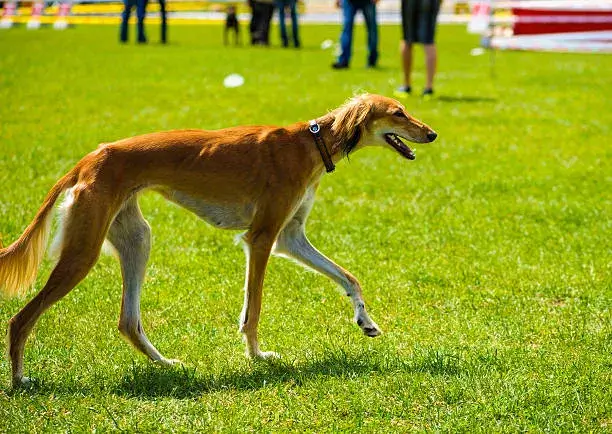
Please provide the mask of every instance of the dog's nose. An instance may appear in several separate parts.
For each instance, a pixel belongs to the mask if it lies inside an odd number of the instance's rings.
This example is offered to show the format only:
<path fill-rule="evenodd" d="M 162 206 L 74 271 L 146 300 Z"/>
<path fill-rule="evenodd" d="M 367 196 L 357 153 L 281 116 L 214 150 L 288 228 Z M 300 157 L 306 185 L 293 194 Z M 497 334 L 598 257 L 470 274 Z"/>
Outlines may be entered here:
<path fill-rule="evenodd" d="M 436 133 L 432 131 L 428 133 L 427 132 L 427 137 L 430 142 L 433 142 L 437 137 L 437 133 Z"/>

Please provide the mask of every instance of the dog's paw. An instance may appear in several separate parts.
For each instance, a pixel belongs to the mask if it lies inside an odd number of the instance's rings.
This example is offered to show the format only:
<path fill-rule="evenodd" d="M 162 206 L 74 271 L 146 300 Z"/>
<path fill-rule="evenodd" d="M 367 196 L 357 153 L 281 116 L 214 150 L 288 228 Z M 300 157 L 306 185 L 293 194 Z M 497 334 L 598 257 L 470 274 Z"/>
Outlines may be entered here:
<path fill-rule="evenodd" d="M 269 352 L 261 352 L 259 356 L 258 357 L 265 360 L 271 360 L 280 359 L 281 355 L 277 353 L 272 351 L 267 351 Z"/>
<path fill-rule="evenodd" d="M 382 332 L 378 326 L 371 320 L 367 320 L 357 319 L 356 322 L 366 336 L 371 337 L 376 337 L 382 334 Z"/>
<path fill-rule="evenodd" d="M 364 334 L 369 337 L 376 337 L 382 334 L 382 331 L 376 326 L 372 326 L 374 327 L 365 327 L 362 329 Z"/>
<path fill-rule="evenodd" d="M 184 366 L 184 364 L 181 360 L 175 359 L 169 359 L 163 358 L 154 362 L 162 366 L 168 366 L 166 367 L 177 366 Z"/>
<path fill-rule="evenodd" d="M 14 389 L 25 388 L 25 389 L 34 387 L 36 383 L 35 382 L 34 380 L 24 376 L 23 377 L 13 378 L 12 383 L 13 390 Z"/>
<path fill-rule="evenodd" d="M 258 351 L 258 352 L 254 354 L 246 355 L 250 358 L 255 361 L 264 361 L 262 360 L 271 361 L 279 359 L 280 359 L 280 354 L 270 351 L 266 352 Z"/>

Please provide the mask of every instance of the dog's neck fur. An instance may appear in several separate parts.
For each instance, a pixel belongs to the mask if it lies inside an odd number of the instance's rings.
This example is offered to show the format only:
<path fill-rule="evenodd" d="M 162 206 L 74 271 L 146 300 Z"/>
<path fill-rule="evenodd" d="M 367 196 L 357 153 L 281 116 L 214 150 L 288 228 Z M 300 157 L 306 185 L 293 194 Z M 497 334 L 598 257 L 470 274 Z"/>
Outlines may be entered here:
<path fill-rule="evenodd" d="M 345 156 L 344 151 L 347 149 L 351 150 L 355 148 L 360 138 L 361 132 L 359 125 L 355 132 L 348 142 L 341 139 L 332 131 L 332 126 L 335 120 L 336 115 L 335 110 L 325 115 L 316 119 L 316 120 L 320 127 L 320 134 L 328 148 L 330 154 L 334 163 L 338 162 Z M 324 165 L 321 157 L 314 143 L 314 138 L 313 140 L 313 146 L 314 152 L 320 162 L 320 166 L 324 168 Z M 306 129 L 308 128 L 308 124 L 306 122 Z M 353 141 L 356 143 L 349 143 Z"/>

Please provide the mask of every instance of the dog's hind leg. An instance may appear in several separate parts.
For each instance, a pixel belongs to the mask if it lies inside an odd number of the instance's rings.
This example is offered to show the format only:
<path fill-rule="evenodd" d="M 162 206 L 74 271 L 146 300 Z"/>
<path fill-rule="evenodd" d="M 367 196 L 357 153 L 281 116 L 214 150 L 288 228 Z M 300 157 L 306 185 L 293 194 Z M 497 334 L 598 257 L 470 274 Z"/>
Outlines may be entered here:
<path fill-rule="evenodd" d="M 158 350 L 150 343 L 145 334 L 141 323 L 140 304 L 141 291 L 150 250 L 151 242 L 150 228 L 143 216 L 138 205 L 136 194 L 127 200 L 109 228 L 107 238 L 116 250 L 120 260 L 123 279 L 123 293 L 120 317 L 118 328 L 122 335 L 137 349 L 156 362 L 167 365 L 175 364 L 176 360 L 169 360 L 162 356 Z"/>
<path fill-rule="evenodd" d="M 344 288 L 346 295 L 350 297 L 354 311 L 354 319 L 366 336 L 375 337 L 381 334 L 380 329 L 367 313 L 363 299 L 361 287 L 357 279 L 350 273 L 329 259 L 321 253 L 310 243 L 305 234 L 305 223 L 311 207 L 314 196 L 314 191 L 311 196 L 307 199 L 291 221 L 283 228 L 276 241 L 274 253 L 294 259 L 303 265 L 316 271 L 328 277 Z"/>
<path fill-rule="evenodd" d="M 43 289 L 19 312 L 9 321 L 7 337 L 8 352 L 12 366 L 12 383 L 15 388 L 29 380 L 23 376 L 23 360 L 25 343 L 31 331 L 42 314 L 74 288 L 87 274 L 97 260 L 104 237 L 111 217 L 108 213 L 112 207 L 101 203 L 101 200 L 93 200 L 93 196 L 86 189 L 75 193 L 75 200 L 71 207 L 70 215 L 66 223 L 66 230 L 59 259 Z"/>

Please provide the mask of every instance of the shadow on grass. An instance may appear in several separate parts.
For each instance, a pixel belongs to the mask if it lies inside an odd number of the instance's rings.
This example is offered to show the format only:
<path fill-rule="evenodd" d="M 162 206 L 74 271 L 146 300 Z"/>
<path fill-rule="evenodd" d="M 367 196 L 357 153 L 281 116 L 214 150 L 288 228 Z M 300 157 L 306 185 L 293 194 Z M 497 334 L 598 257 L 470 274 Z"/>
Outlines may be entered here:
<path fill-rule="evenodd" d="M 436 100 L 443 102 L 456 103 L 485 103 L 496 102 L 497 98 L 488 97 L 470 96 L 459 96 L 441 95 L 437 97 L 436 96 Z"/>
<path fill-rule="evenodd" d="M 60 382 L 37 381 L 29 387 L 11 391 L 10 394 L 21 394 L 42 395 L 51 393 L 57 395 L 96 395 L 109 393 L 122 396 L 149 399 L 160 397 L 170 397 L 180 399 L 192 398 L 208 393 L 227 390 L 256 390 L 278 384 L 289 383 L 299 386 L 314 380 L 327 377 L 352 379 L 373 374 L 389 375 L 422 373 L 438 376 L 457 376 L 466 369 L 465 362 L 458 356 L 433 350 L 413 354 L 408 360 L 394 354 L 375 353 L 351 354 L 341 351 L 335 351 L 307 361 L 289 362 L 281 360 L 256 362 L 232 371 L 215 374 L 204 373 L 190 367 L 161 367 L 148 363 L 134 363 L 117 383 L 107 378 L 87 383 L 81 379 L 67 378 Z"/>
<path fill-rule="evenodd" d="M 455 356 L 433 352 L 406 361 L 392 355 L 388 358 L 379 354 L 374 358 L 367 354 L 356 355 L 337 352 L 318 359 L 292 363 L 280 360 L 254 363 L 246 369 L 213 375 L 198 372 L 191 368 L 163 369 L 150 365 L 134 365 L 129 373 L 125 375 L 113 393 L 133 397 L 149 398 L 162 397 L 189 398 L 212 392 L 227 390 L 255 390 L 277 384 L 290 383 L 299 386 L 321 377 L 345 378 L 349 379 L 374 374 L 391 375 L 395 373 L 427 373 L 431 375 L 457 375 L 462 371 L 460 359 Z"/>

